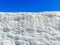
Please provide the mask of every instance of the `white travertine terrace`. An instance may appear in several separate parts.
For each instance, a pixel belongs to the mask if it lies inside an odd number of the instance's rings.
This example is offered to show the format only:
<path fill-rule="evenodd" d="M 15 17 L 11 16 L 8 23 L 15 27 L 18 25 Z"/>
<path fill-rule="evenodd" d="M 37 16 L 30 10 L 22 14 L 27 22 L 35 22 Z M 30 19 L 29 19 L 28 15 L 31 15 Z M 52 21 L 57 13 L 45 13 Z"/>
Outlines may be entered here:
<path fill-rule="evenodd" d="M 18 12 L 14 13 L 2 12 L 0 12 L 0 45 L 60 45 L 60 12 L 20 12 L 16 13 Z"/>

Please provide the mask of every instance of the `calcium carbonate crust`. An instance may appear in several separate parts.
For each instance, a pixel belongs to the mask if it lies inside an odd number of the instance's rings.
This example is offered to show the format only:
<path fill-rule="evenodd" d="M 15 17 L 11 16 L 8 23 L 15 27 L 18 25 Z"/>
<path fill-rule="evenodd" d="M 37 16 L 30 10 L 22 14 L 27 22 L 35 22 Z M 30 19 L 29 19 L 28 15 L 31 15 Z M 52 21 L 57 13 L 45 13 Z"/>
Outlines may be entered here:
<path fill-rule="evenodd" d="M 60 12 L 22 12 L 12 13 L 4 12 L 0 12 L 0 45 L 60 45 Z"/>

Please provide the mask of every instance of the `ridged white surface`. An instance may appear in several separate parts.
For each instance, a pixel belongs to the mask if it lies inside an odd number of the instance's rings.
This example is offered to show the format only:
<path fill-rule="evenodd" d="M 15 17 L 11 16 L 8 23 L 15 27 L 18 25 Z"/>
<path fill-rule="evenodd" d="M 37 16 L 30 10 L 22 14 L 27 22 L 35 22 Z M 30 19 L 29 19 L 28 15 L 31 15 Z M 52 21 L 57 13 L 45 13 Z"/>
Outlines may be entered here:
<path fill-rule="evenodd" d="M 13 13 L 7 13 L 9 12 L 5 13 L 0 12 L 0 45 L 60 45 L 60 12 L 45 12 L 35 13 L 37 12 L 33 13 L 32 12 L 30 13 L 31 12 L 27 12 Z"/>

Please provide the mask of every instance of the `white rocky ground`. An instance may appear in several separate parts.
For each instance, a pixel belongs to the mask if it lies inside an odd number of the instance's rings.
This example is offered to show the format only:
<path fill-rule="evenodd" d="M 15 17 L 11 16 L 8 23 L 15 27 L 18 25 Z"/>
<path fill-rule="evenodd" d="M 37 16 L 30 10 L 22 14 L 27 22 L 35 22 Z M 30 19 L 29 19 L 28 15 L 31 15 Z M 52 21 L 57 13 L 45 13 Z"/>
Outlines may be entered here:
<path fill-rule="evenodd" d="M 0 12 L 0 45 L 60 45 L 60 12 L 24 12 L 12 13 L 4 12 Z"/>

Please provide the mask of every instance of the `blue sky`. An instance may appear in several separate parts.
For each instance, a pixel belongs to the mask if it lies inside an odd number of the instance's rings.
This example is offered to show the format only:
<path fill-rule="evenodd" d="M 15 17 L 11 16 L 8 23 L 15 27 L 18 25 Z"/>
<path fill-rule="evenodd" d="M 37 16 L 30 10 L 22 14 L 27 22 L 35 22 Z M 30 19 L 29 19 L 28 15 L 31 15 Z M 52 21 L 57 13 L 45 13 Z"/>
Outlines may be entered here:
<path fill-rule="evenodd" d="M 60 0 L 0 0 L 0 12 L 35 12 L 48 11 L 60 11 Z"/>

